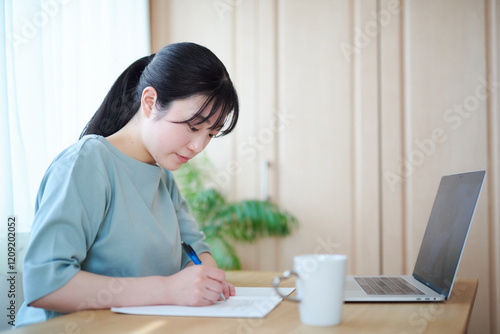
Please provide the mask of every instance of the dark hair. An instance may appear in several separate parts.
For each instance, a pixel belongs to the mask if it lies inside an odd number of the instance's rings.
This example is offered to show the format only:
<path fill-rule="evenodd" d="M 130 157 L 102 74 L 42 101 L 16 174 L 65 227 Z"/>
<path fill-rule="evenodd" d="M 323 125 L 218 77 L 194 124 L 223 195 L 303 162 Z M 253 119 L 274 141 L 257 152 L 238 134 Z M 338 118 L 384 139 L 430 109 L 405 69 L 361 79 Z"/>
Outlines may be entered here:
<path fill-rule="evenodd" d="M 202 123 L 221 109 L 218 119 L 209 129 L 215 129 L 223 127 L 217 136 L 222 136 L 231 132 L 236 125 L 239 111 L 238 96 L 227 71 L 222 62 L 208 48 L 192 43 L 176 43 L 165 46 L 157 53 L 139 59 L 129 66 L 117 79 L 94 115 L 84 129 L 80 137 L 90 134 L 96 134 L 104 136 L 112 135 L 126 125 L 139 110 L 142 91 L 149 86 L 153 87 L 157 92 L 157 106 L 159 110 L 166 111 L 174 100 L 187 98 L 197 95 L 205 96 L 206 100 L 200 109 L 191 118 L 179 123 L 189 123 L 195 121 L 194 125 Z M 200 115 L 212 103 L 210 113 L 205 117 Z"/>

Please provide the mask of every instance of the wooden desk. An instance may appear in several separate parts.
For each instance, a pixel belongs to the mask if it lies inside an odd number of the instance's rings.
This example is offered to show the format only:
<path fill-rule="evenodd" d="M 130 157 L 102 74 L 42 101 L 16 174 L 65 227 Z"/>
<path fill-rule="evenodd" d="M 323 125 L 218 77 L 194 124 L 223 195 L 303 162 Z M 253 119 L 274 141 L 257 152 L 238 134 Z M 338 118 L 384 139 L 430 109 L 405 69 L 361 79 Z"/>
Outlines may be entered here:
<path fill-rule="evenodd" d="M 224 318 L 174 317 L 144 316 L 116 314 L 108 310 L 96 311 L 83 311 L 52 319 L 46 322 L 25 327 L 2 333 L 29 334 L 27 333 L 80 334 L 90 333 L 94 334 L 131 333 L 142 334 L 165 333 L 215 333 L 219 334 L 232 333 L 300 333 L 306 334 L 323 333 L 398 333 L 402 334 L 421 333 L 465 333 L 474 302 L 478 284 L 477 279 L 458 279 L 455 283 L 452 294 L 447 302 L 431 303 L 349 303 L 344 305 L 342 323 L 335 327 L 314 327 L 302 325 L 299 317 L 298 304 L 284 301 L 264 319 L 240 318 L 236 319 Z M 240 271 L 242 272 L 227 272 L 226 278 L 236 286 L 258 286 L 269 287 L 273 277 L 279 273 L 266 272 Z M 281 286 L 293 286 L 293 281 L 286 282 Z"/>

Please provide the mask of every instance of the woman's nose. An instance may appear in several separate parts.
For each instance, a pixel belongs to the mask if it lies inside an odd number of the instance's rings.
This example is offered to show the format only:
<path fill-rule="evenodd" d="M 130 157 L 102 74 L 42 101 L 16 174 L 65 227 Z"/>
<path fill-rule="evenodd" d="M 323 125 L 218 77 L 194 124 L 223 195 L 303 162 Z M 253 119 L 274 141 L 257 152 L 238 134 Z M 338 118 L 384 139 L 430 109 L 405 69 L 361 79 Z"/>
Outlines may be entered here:
<path fill-rule="evenodd" d="M 200 153 L 206 146 L 208 144 L 208 140 L 203 137 L 205 136 L 195 136 L 189 143 L 187 148 L 196 154 Z"/>

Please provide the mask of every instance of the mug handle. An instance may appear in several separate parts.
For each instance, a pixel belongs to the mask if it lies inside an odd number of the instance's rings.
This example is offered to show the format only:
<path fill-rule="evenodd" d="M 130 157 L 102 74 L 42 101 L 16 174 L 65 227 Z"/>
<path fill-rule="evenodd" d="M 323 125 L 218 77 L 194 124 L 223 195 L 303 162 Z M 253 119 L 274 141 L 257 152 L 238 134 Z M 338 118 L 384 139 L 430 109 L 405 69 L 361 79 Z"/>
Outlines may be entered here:
<path fill-rule="evenodd" d="M 287 296 L 283 295 L 279 290 L 279 285 L 282 281 L 290 278 L 294 276 L 298 277 L 298 274 L 294 271 L 287 270 L 283 272 L 282 276 L 276 276 L 273 280 L 272 284 L 274 289 L 278 295 L 285 299 L 289 301 L 296 302 L 300 302 L 300 299 Z"/>

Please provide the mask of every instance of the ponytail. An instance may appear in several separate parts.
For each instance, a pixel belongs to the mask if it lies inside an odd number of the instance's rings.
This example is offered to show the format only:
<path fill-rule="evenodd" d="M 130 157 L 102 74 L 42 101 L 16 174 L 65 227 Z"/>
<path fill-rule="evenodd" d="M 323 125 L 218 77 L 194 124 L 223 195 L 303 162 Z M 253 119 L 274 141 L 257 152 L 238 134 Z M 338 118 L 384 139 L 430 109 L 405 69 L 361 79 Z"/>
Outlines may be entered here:
<path fill-rule="evenodd" d="M 198 95 L 204 96 L 206 100 L 198 111 L 190 118 L 178 123 L 187 123 L 196 120 L 203 121 L 218 113 L 216 121 L 211 125 L 210 129 L 221 129 L 218 136 L 226 135 L 234 129 L 238 118 L 239 110 L 238 96 L 227 71 L 222 62 L 208 48 L 192 43 L 175 43 L 163 47 L 158 53 L 139 59 L 127 68 L 114 83 L 100 107 L 84 129 L 80 137 L 90 134 L 96 134 L 106 137 L 113 134 L 125 126 L 134 116 L 140 108 L 142 91 L 147 87 L 153 87 L 157 93 L 156 107 L 162 116 L 169 108 L 172 102 L 178 99 L 183 99 Z M 201 114 L 210 107 L 208 114 Z"/>
<path fill-rule="evenodd" d="M 98 109 L 86 126 L 80 136 L 81 139 L 84 135 L 93 134 L 100 135 L 106 137 L 112 135 L 126 125 L 139 109 L 140 105 L 140 97 L 137 93 L 137 85 L 144 70 L 155 54 L 141 58 L 133 63 L 117 78 Z"/>

